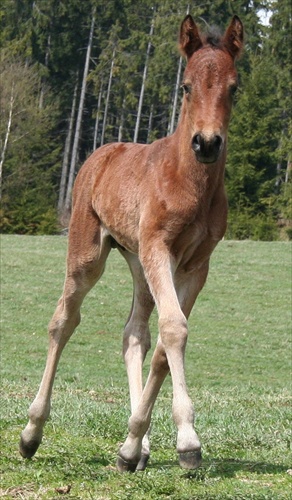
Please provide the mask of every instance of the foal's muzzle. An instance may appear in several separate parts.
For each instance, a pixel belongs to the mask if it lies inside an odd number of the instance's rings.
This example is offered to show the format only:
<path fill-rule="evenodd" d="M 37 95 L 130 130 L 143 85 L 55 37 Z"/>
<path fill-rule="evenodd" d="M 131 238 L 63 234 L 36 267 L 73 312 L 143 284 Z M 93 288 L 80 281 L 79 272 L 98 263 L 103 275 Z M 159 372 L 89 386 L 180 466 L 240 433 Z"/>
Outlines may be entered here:
<path fill-rule="evenodd" d="M 218 135 L 214 135 L 209 138 L 207 138 L 202 134 L 199 133 L 193 136 L 192 143 L 192 149 L 194 150 L 197 160 L 202 163 L 213 163 L 217 160 L 222 149 L 223 141 L 222 137 Z"/>

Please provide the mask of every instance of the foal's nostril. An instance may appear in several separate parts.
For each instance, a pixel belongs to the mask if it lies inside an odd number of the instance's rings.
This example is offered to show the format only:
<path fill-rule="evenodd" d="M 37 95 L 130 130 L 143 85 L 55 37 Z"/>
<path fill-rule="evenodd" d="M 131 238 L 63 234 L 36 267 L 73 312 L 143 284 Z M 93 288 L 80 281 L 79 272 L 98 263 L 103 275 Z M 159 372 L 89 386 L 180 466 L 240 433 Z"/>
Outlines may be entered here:
<path fill-rule="evenodd" d="M 197 152 L 200 151 L 201 146 L 201 142 L 202 138 L 200 134 L 196 134 L 193 138 L 192 143 L 193 150 Z"/>
<path fill-rule="evenodd" d="M 222 142 L 222 138 L 220 136 L 216 135 L 214 138 L 213 147 L 218 150 L 220 149 Z"/>

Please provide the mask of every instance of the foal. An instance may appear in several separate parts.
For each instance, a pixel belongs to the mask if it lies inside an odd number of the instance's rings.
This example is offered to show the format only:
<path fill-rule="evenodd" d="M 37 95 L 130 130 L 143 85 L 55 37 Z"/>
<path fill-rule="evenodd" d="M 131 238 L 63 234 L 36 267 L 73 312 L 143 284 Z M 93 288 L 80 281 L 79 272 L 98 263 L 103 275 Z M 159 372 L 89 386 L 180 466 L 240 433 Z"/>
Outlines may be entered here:
<path fill-rule="evenodd" d="M 243 46 L 243 27 L 239 18 L 235 15 L 222 38 L 200 34 L 192 18 L 189 14 L 182 23 L 180 33 L 180 50 L 187 60 L 183 81 L 184 98 L 178 127 L 174 134 L 149 145 L 126 143 L 107 144 L 91 155 L 80 170 L 74 186 L 72 215 L 70 224 L 66 275 L 63 293 L 49 326 L 49 347 L 46 367 L 38 393 L 29 410 L 29 422 L 21 435 L 20 452 L 23 457 L 32 457 L 41 443 L 44 425 L 50 413 L 50 401 L 55 373 L 63 349 L 80 320 L 80 308 L 84 297 L 102 275 L 110 249 L 116 246 L 126 260 L 132 273 L 134 289 L 132 308 L 124 333 L 123 353 L 128 375 L 131 404 L 128 435 L 118 454 L 117 466 L 120 471 L 144 470 L 149 456 L 149 444 L 147 433 L 155 400 L 166 376 L 170 371 L 173 388 L 173 416 L 177 429 L 177 449 L 181 466 L 189 469 L 199 467 L 201 459 L 201 446 L 194 428 L 194 410 L 187 392 L 184 369 L 184 358 L 188 332 L 187 319 L 195 301 L 207 278 L 210 255 L 226 230 L 227 204 L 224 186 L 224 169 L 226 157 L 227 130 L 232 106 L 232 97 L 237 85 L 237 75 L 234 64 Z M 142 365 L 150 344 L 148 321 L 155 304 L 159 317 L 159 333 L 148 378 L 144 388 L 142 380 Z"/>

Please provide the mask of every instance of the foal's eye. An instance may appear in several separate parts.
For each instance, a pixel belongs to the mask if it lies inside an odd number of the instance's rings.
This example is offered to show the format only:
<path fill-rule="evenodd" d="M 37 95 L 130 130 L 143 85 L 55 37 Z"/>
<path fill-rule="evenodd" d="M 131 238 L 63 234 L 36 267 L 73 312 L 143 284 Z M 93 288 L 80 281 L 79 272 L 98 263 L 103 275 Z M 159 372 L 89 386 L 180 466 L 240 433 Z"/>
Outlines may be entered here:
<path fill-rule="evenodd" d="M 184 82 L 181 86 L 181 87 L 186 95 L 190 94 L 191 92 L 191 86 L 187 84 L 184 84 Z"/>

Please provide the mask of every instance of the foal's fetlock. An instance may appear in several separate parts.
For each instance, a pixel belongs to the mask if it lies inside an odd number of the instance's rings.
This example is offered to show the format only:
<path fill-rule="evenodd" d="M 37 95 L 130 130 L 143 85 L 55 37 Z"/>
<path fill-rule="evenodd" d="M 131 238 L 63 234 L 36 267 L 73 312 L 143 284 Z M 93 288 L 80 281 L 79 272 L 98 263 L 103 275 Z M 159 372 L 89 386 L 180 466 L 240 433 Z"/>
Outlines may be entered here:
<path fill-rule="evenodd" d="M 21 434 L 21 436 L 19 446 L 19 451 L 22 457 L 25 458 L 32 458 L 36 452 L 42 440 L 42 431 L 37 433 L 34 431 L 36 430 L 31 428 L 31 424 L 28 424 L 28 425 Z"/>

